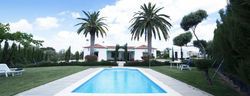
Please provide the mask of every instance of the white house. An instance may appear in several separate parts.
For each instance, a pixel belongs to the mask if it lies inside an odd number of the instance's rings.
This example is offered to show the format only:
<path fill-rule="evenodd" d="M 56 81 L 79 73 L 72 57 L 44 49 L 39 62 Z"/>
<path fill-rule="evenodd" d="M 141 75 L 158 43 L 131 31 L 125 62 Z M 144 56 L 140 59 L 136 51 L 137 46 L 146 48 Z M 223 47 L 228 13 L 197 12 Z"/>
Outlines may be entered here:
<path fill-rule="evenodd" d="M 199 57 L 199 49 L 195 47 L 189 47 L 191 46 L 187 47 L 183 46 L 182 48 L 183 54 L 183 58 L 190 58 L 191 56 L 195 56 Z M 176 46 L 171 47 L 173 48 L 174 52 L 174 57 L 177 58 L 181 58 L 181 53 L 180 49 L 181 51 L 180 47 Z M 172 48 L 169 52 L 169 57 L 172 58 Z"/>
<path fill-rule="evenodd" d="M 95 44 L 94 47 L 94 54 L 98 57 L 98 61 L 105 60 L 114 60 L 115 52 L 115 46 L 104 46 L 99 44 Z M 136 60 L 142 60 L 141 56 L 147 55 L 147 47 L 146 45 L 142 45 L 140 46 L 136 46 L 138 47 L 133 46 L 129 46 L 127 47 L 128 49 L 128 54 L 129 58 L 127 58 L 131 61 Z M 125 60 L 124 57 L 124 49 L 121 48 L 117 51 L 119 52 L 118 54 L 118 58 L 116 58 L 120 61 L 124 61 Z M 83 52 L 84 50 L 84 58 L 85 56 L 90 54 L 90 46 L 85 46 Z M 156 56 L 156 48 L 152 48 L 152 52 L 153 56 Z"/>

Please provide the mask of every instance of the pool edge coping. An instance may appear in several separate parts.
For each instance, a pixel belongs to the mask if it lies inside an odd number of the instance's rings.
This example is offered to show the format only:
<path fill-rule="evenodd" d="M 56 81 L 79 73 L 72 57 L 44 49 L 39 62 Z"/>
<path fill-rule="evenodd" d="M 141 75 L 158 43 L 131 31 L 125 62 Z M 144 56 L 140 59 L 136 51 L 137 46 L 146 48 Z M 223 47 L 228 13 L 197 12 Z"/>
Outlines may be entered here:
<path fill-rule="evenodd" d="M 67 87 L 54 95 L 55 96 L 167 96 L 165 95 L 170 96 L 182 96 L 182 95 L 167 85 L 166 85 L 159 80 L 149 74 L 141 69 L 142 68 L 130 67 L 113 67 L 111 68 L 102 68 L 88 75 L 82 79 L 78 81 L 75 83 L 74 83 L 68 87 Z M 72 91 L 79 87 L 79 86 L 83 84 L 89 80 L 93 77 L 95 76 L 103 70 L 106 69 L 111 69 L 114 68 L 122 68 L 133 69 L 137 69 L 139 71 L 154 83 L 168 93 L 148 93 L 136 94 L 138 93 L 134 94 L 133 93 L 129 94 L 122 94 L 118 93 L 117 95 L 117 93 L 113 94 L 111 93 L 107 94 L 103 93 L 72 93 Z"/>

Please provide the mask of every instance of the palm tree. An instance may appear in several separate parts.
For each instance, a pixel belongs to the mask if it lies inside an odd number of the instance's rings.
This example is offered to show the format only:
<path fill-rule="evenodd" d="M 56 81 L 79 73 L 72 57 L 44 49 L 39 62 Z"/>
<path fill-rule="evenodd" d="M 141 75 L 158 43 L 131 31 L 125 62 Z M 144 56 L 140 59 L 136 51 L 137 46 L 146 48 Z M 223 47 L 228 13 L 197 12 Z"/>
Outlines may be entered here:
<path fill-rule="evenodd" d="M 83 31 L 83 33 L 85 36 L 86 37 L 89 33 L 90 35 L 90 55 L 93 56 L 94 54 L 94 50 L 95 34 L 98 38 L 99 34 L 103 37 L 103 35 L 106 35 L 106 33 L 105 29 L 108 30 L 107 26 L 108 25 L 103 22 L 105 20 L 104 17 L 99 17 L 99 11 L 97 12 L 90 13 L 89 11 L 88 13 L 84 11 L 83 12 L 86 16 L 88 18 L 78 18 L 76 19 L 82 20 L 84 21 L 75 25 L 76 26 L 80 25 L 80 27 L 77 31 L 78 35 L 79 34 Z"/>
<path fill-rule="evenodd" d="M 152 34 L 156 40 L 157 34 L 160 41 L 161 39 L 161 33 L 166 41 L 168 37 L 168 33 L 169 29 L 172 25 L 165 19 L 169 19 L 171 18 L 167 15 L 163 14 L 158 14 L 158 12 L 164 7 L 158 8 L 157 9 L 155 4 L 153 5 L 150 3 L 147 4 L 149 5 L 143 4 L 145 5 L 141 5 L 140 9 L 142 10 L 135 13 L 133 18 L 131 19 L 132 23 L 132 25 L 130 26 L 132 37 L 131 39 L 138 40 L 144 33 L 145 35 L 145 40 L 149 41 L 148 42 L 148 56 L 150 57 L 152 56 L 151 52 L 152 46 Z"/>

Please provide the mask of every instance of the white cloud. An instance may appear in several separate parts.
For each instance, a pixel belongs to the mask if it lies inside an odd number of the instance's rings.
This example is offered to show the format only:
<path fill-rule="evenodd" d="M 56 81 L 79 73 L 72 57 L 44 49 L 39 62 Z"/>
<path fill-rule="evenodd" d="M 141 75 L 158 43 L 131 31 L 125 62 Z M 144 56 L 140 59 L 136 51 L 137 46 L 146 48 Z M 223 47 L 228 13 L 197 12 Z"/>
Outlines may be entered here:
<path fill-rule="evenodd" d="M 35 21 L 36 28 L 40 30 L 47 30 L 52 28 L 56 28 L 59 27 L 58 21 L 57 18 L 53 17 L 46 17 L 42 18 L 37 18 Z"/>
<path fill-rule="evenodd" d="M 70 12 L 68 11 L 63 11 L 57 14 L 60 15 L 64 15 Z"/>
<path fill-rule="evenodd" d="M 143 38 L 142 37 L 140 41 L 131 41 L 131 35 L 129 29 L 128 29 L 131 23 L 129 22 L 133 16 L 134 12 L 136 12 L 140 10 L 140 5 L 144 4 L 145 3 L 151 2 L 157 6 L 158 7 L 163 7 L 165 8 L 159 12 L 170 16 L 171 20 L 169 21 L 173 24 L 174 24 L 172 28 L 169 33 L 170 37 L 168 41 L 162 40 L 153 40 L 153 47 L 155 47 L 159 49 L 163 49 L 167 47 L 172 47 L 172 39 L 176 36 L 184 32 L 185 31 L 180 28 L 180 22 L 183 16 L 195 11 L 199 9 L 203 9 L 207 11 L 209 15 L 218 11 L 226 6 L 226 1 L 224 0 L 120 0 L 115 3 L 115 5 L 108 5 L 100 10 L 101 13 L 100 13 L 102 17 L 106 17 L 106 22 L 109 26 L 109 31 L 107 31 L 107 35 L 106 39 L 102 39 L 106 42 L 110 42 L 106 44 L 113 44 L 111 45 L 119 44 L 125 44 L 126 42 L 130 45 L 133 45 L 138 46 L 141 44 L 147 44 Z M 213 31 L 216 26 L 215 21 L 211 23 L 202 23 L 198 25 L 197 30 L 197 34 L 201 39 L 210 40 L 213 38 Z M 218 18 L 207 18 L 210 19 L 215 20 Z M 205 21 L 202 22 L 206 22 L 206 19 Z"/>
<path fill-rule="evenodd" d="M 10 26 L 11 32 L 21 31 L 22 32 L 31 33 L 33 29 L 32 23 L 31 25 L 26 19 L 22 19 L 16 22 L 10 23 Z"/>
<path fill-rule="evenodd" d="M 70 45 L 71 47 L 72 53 L 74 53 L 76 51 L 81 51 L 83 46 L 87 46 L 88 42 L 86 42 L 86 39 L 89 39 L 84 37 L 82 34 L 80 34 L 78 35 L 76 32 L 66 31 L 61 31 L 57 33 L 57 35 L 51 38 L 48 38 L 46 39 L 42 37 L 38 37 L 36 36 L 34 37 L 40 40 L 44 40 L 45 42 L 43 43 L 44 47 L 52 47 L 56 49 L 58 51 L 62 49 L 67 49 Z"/>
<path fill-rule="evenodd" d="M 79 18 L 80 16 L 80 14 L 76 12 L 72 12 L 72 14 L 71 12 L 72 18 Z"/>
<path fill-rule="evenodd" d="M 180 22 L 183 16 L 188 14 L 199 9 L 203 9 L 207 11 L 209 15 L 216 12 L 227 5 L 225 0 L 119 0 L 113 5 L 108 5 L 100 10 L 101 17 L 106 17 L 106 22 L 108 25 L 109 30 L 107 31 L 107 35 L 103 38 L 100 37 L 96 39 L 95 43 L 106 45 L 114 45 L 118 44 L 122 45 L 126 43 L 130 46 L 138 46 L 142 44 L 147 44 L 143 38 L 140 39 L 140 41 L 134 41 L 136 40 L 131 41 L 131 35 L 129 29 L 128 29 L 131 23 L 129 22 L 133 16 L 134 12 L 140 11 L 140 5 L 145 4 L 143 3 L 151 2 L 157 5 L 157 7 L 164 7 L 161 13 L 169 15 L 171 18 L 170 22 L 174 25 L 173 26 L 169 33 L 169 37 L 170 37 L 167 41 L 163 40 L 153 40 L 153 46 L 161 50 L 168 47 L 172 48 L 173 44 L 172 39 L 176 36 L 184 32 L 186 32 L 180 28 Z M 49 46 L 53 47 L 58 51 L 61 49 L 67 49 L 70 45 L 73 52 L 82 50 L 82 46 L 89 46 L 90 42 L 85 40 L 89 38 L 89 34 L 86 38 L 82 34 L 78 35 L 76 32 L 68 31 L 59 31 L 57 35 L 51 38 L 47 38 L 45 39 L 41 37 L 35 37 L 45 41 L 43 46 Z M 201 39 L 209 40 L 213 39 L 213 32 L 216 25 L 214 15 L 205 20 L 200 24 L 199 24 L 196 31 L 197 36 Z M 57 23 L 57 19 L 53 17 L 48 17 L 44 18 L 38 18 L 35 24 L 41 29 L 46 29 L 55 28 L 59 26 Z M 65 11 L 58 15 L 63 15 L 70 14 L 74 18 L 81 16 L 76 12 L 71 12 Z M 193 41 L 195 38 L 193 35 Z M 215 22 L 210 22 L 213 21 Z"/>

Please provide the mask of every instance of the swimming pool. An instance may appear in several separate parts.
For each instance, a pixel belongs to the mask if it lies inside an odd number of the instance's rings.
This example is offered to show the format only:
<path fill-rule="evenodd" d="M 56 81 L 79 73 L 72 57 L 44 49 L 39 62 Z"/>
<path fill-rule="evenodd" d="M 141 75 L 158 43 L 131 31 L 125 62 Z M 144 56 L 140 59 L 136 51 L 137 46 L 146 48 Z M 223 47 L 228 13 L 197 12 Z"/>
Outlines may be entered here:
<path fill-rule="evenodd" d="M 72 91 L 74 93 L 121 93 L 125 94 L 132 93 L 168 93 L 165 91 L 157 85 L 151 80 L 143 74 L 138 70 L 136 69 L 118 68 L 114 68 L 112 69 L 105 69 L 100 72 L 86 82 L 79 86 L 79 87 Z"/>
<path fill-rule="evenodd" d="M 128 67 L 126 68 L 99 68 L 99 70 L 95 71 L 84 77 L 75 83 L 62 90 L 53 96 L 183 96 L 177 92 L 160 81 L 154 77 L 147 73 L 147 69 L 141 68 L 134 68 Z"/>

